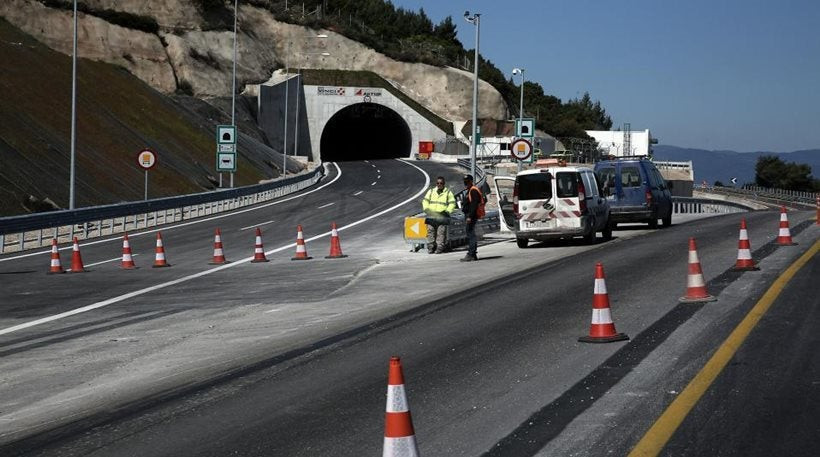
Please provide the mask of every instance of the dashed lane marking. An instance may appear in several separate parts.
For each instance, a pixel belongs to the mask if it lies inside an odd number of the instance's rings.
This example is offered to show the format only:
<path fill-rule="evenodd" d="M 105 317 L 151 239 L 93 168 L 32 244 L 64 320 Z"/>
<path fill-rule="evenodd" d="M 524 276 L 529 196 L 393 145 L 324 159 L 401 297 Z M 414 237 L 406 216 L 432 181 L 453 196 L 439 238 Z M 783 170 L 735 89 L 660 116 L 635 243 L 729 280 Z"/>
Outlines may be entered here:
<path fill-rule="evenodd" d="M 359 191 L 355 193 L 354 192 L 353 196 L 357 196 L 363 193 L 363 191 Z"/>
<path fill-rule="evenodd" d="M 276 222 L 273 220 L 269 220 L 271 221 L 268 221 L 249 226 L 241 228 L 240 227 L 240 231 L 248 230 L 270 224 L 271 223 Z"/>
<path fill-rule="evenodd" d="M 318 207 L 318 209 L 322 209 L 333 205 L 335 204 L 335 202 L 331 202 L 331 203 L 326 204 Z"/>

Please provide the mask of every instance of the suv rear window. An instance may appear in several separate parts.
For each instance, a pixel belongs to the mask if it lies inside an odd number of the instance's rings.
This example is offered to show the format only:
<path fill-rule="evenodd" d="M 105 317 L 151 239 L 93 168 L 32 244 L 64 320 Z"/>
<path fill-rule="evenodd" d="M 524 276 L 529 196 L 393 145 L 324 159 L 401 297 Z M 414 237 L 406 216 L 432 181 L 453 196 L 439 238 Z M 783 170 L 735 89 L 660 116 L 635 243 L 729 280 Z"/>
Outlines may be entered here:
<path fill-rule="evenodd" d="M 577 172 L 560 172 L 556 174 L 556 185 L 557 195 L 559 198 L 574 197 L 578 197 L 578 188 L 577 184 L 579 177 Z"/>
<path fill-rule="evenodd" d="M 551 188 L 551 175 L 547 173 L 537 173 L 537 174 L 518 175 L 518 196 L 519 200 L 527 200 L 548 199 L 552 197 Z"/>
<path fill-rule="evenodd" d="M 614 180 L 615 172 L 615 167 L 607 167 L 605 168 L 600 168 L 597 172 L 599 177 L 599 181 L 603 187 L 615 187 L 615 178 Z"/>
<path fill-rule="evenodd" d="M 622 187 L 640 187 L 642 182 L 640 172 L 638 166 L 621 166 L 621 179 Z"/>

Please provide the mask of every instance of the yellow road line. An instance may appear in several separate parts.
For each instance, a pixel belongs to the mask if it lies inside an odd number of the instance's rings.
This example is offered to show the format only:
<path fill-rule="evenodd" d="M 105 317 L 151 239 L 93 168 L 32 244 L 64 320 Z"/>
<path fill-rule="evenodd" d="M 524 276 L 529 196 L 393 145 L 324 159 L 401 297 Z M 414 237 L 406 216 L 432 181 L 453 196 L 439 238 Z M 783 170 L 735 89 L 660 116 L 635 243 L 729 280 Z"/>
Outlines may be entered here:
<path fill-rule="evenodd" d="M 820 239 L 815 244 L 784 272 L 772 285 L 701 370 L 674 401 L 669 406 L 646 433 L 629 454 L 629 457 L 642 457 L 657 456 L 692 409 L 728 363 L 756 325 L 765 314 L 793 276 L 820 250 Z"/>

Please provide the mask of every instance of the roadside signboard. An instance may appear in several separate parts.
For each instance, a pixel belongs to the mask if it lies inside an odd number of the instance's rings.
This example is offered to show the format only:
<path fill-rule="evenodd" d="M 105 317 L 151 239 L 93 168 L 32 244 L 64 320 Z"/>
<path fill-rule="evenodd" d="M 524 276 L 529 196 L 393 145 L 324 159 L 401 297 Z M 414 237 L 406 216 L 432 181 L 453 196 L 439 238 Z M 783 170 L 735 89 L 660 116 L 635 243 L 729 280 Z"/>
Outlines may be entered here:
<path fill-rule="evenodd" d="M 137 158 L 137 162 L 140 167 L 144 169 L 145 173 L 144 184 L 144 200 L 148 200 L 148 170 L 153 169 L 157 162 L 157 156 L 151 149 L 145 148 L 138 153 Z"/>
<path fill-rule="evenodd" d="M 520 138 L 533 138 L 535 130 L 535 118 L 520 118 L 516 120 L 516 136 Z"/>
<path fill-rule="evenodd" d="M 146 170 L 152 169 L 156 164 L 157 160 L 156 155 L 152 150 L 148 149 L 144 149 L 138 153 L 137 159 L 138 165 L 142 168 Z"/>
<path fill-rule="evenodd" d="M 531 143 L 527 139 L 520 138 L 511 143 L 511 153 L 514 157 L 520 161 L 524 161 L 531 157 L 533 148 Z"/>
<path fill-rule="evenodd" d="M 236 126 L 232 125 L 218 125 L 216 133 L 217 147 L 216 168 L 218 172 L 236 172 Z M 233 175 L 231 175 L 231 185 L 233 185 Z M 221 185 L 221 174 L 220 176 L 220 187 Z"/>
<path fill-rule="evenodd" d="M 407 242 L 427 242 L 427 228 L 424 217 L 405 217 L 404 224 L 404 237 Z"/>
<path fill-rule="evenodd" d="M 229 153 L 217 152 L 217 171 L 221 172 L 225 171 L 232 172 L 236 171 L 236 153 Z"/>

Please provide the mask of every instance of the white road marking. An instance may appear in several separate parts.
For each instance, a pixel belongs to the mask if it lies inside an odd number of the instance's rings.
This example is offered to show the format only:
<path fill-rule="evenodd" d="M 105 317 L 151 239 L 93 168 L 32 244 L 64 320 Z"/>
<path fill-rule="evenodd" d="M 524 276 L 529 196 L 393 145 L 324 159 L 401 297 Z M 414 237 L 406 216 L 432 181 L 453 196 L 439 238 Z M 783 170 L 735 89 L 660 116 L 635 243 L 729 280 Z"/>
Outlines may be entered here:
<path fill-rule="evenodd" d="M 168 231 L 182 227 L 211 221 L 247 212 L 254 211 L 295 199 L 312 193 L 320 190 L 332 184 L 341 177 L 341 170 L 336 163 L 330 163 L 337 168 L 338 174 L 333 180 L 315 189 L 297 195 L 272 202 L 262 205 L 235 211 L 226 214 L 222 214 L 203 219 L 198 219 L 188 222 L 166 227 L 162 227 L 140 232 L 129 233 L 129 238 L 155 233 L 161 231 Z M 0 259 L 0 263 L 7 261 L 38 255 L 44 255 L 52 253 L 49 247 L 49 250 Z M 121 241 L 121 237 L 93 241 L 79 244 L 79 246 L 85 246 L 117 241 Z M 66 246 L 58 250 L 72 250 L 72 245 Z"/>
<path fill-rule="evenodd" d="M 254 257 L 250 256 L 235 262 L 218 266 L 207 270 L 153 286 L 138 290 L 72 310 L 10 327 L 0 330 L 0 335 L 3 335 L 90 311 L 158 290 L 189 281 L 220 271 L 250 262 Z M 336 231 L 343 231 L 381 216 L 409 203 L 414 203 L 426 191 L 430 184 L 430 176 L 423 170 L 412 163 L 399 159 L 395 159 L 400 162 L 416 168 L 425 176 L 425 183 L 417 193 L 404 201 L 382 211 L 342 227 L 338 227 Z M 296 242 L 265 252 L 266 256 L 288 249 L 294 249 Z M 321 238 L 330 236 L 333 232 L 329 231 L 304 240 L 306 242 L 314 241 Z M 339 173 L 336 179 L 326 185 L 329 185 L 341 176 L 341 169 L 336 165 Z M 320 190 L 323 186 L 312 191 Z"/>
<path fill-rule="evenodd" d="M 335 204 L 335 202 L 331 202 L 331 203 L 326 204 L 319 207 L 317 208 L 320 209 L 325 208 L 331 206 Z"/>
<path fill-rule="evenodd" d="M 363 193 L 363 191 L 359 191 L 355 193 L 354 192 L 353 196 L 357 196 Z"/>
<path fill-rule="evenodd" d="M 371 186 L 373 186 L 377 184 L 377 182 L 375 181 L 371 183 Z"/>
<path fill-rule="evenodd" d="M 95 263 L 84 265 L 85 267 L 89 267 L 103 264 L 107 263 L 121 260 L 122 257 L 119 257 L 112 259 Z M 132 258 L 137 256 L 141 254 L 132 254 Z M 66 271 L 70 271 L 70 268 L 69 270 Z"/>
<path fill-rule="evenodd" d="M 380 173 L 380 170 L 378 169 L 375 171 L 378 173 Z"/>
<path fill-rule="evenodd" d="M 260 223 L 246 227 L 240 228 L 240 231 L 242 231 L 267 225 L 276 221 L 271 220 L 269 221 L 268 221 Z"/>

